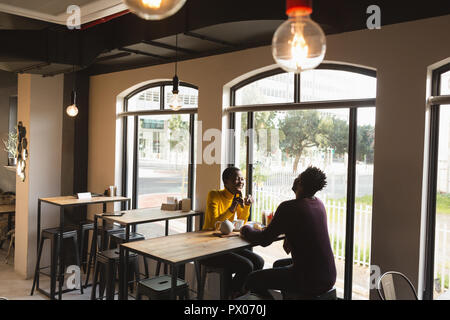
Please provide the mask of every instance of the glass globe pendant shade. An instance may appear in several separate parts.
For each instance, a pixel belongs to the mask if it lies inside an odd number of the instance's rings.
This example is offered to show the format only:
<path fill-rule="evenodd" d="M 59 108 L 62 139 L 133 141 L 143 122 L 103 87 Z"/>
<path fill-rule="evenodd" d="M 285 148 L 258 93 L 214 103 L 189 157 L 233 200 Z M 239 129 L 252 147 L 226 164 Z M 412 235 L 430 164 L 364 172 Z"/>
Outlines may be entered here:
<path fill-rule="evenodd" d="M 182 108 L 182 100 L 180 96 L 179 95 L 179 89 L 178 91 L 179 83 L 179 79 L 176 74 L 173 79 L 173 85 L 172 96 L 169 100 L 169 106 L 172 110 L 176 111 Z"/>
<path fill-rule="evenodd" d="M 130 11 L 134 13 L 140 17 L 147 20 L 160 20 L 170 16 L 174 14 L 180 10 L 186 2 L 186 0 L 122 0 L 128 7 Z"/>
<path fill-rule="evenodd" d="M 307 70 L 313 69 L 319 65 L 323 60 L 326 52 L 326 38 L 324 33 L 320 26 L 310 19 L 309 15 L 295 14 L 295 10 L 294 13 L 290 15 L 288 20 L 283 23 L 275 32 L 272 42 L 272 53 L 275 61 L 281 68 L 288 72 L 298 73 Z"/>
<path fill-rule="evenodd" d="M 78 109 L 76 105 L 74 104 L 73 104 L 68 107 L 67 106 L 66 112 L 68 116 L 73 117 L 77 116 L 78 114 Z"/>
<path fill-rule="evenodd" d="M 182 108 L 182 102 L 178 93 L 173 93 L 172 97 L 169 100 L 169 105 L 172 110 L 177 111 Z"/>

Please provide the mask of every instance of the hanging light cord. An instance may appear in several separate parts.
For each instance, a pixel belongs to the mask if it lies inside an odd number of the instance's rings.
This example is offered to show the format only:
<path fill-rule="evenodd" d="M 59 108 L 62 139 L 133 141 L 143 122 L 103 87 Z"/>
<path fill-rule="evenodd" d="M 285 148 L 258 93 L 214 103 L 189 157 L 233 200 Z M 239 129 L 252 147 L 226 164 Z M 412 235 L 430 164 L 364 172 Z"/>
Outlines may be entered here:
<path fill-rule="evenodd" d="M 175 68 L 175 75 L 177 75 L 177 69 L 178 53 L 178 36 L 176 33 L 176 53 Z"/>

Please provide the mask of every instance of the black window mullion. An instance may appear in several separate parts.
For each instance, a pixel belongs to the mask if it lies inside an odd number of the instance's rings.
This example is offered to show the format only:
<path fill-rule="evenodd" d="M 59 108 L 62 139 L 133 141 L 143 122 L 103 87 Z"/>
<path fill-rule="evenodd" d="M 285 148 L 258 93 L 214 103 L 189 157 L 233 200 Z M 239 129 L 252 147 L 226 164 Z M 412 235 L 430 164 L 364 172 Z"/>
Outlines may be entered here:
<path fill-rule="evenodd" d="M 247 195 L 251 195 L 253 191 L 253 163 L 254 157 L 253 153 L 254 141 L 254 113 L 249 111 L 247 119 L 247 130 L 248 134 L 246 138 L 247 142 L 247 164 L 246 191 Z M 252 214 L 253 207 L 252 205 L 251 210 Z M 250 216 L 251 218 L 251 213 Z"/>
<path fill-rule="evenodd" d="M 190 121 L 189 128 L 190 133 L 189 154 L 189 159 L 190 157 L 188 172 L 188 198 L 193 199 L 194 191 L 194 187 L 195 165 L 195 140 L 194 142 L 195 136 L 195 115 L 191 113 L 190 117 Z M 192 206 L 192 201 L 191 204 Z"/>
<path fill-rule="evenodd" d="M 138 206 L 138 195 L 139 191 L 138 184 L 138 160 L 139 156 L 138 151 L 138 142 L 139 136 L 138 138 L 139 128 L 139 116 L 135 116 L 134 119 L 134 126 L 135 124 L 134 132 L 134 136 L 133 143 L 134 141 L 133 152 L 134 155 L 133 160 L 133 187 L 132 208 L 137 210 Z"/>
<path fill-rule="evenodd" d="M 165 104 L 165 86 L 163 85 L 161 85 L 160 90 L 160 110 L 164 110 Z"/>
<path fill-rule="evenodd" d="M 427 218 L 425 246 L 426 246 L 425 277 L 425 283 L 423 295 L 424 300 L 433 300 L 434 282 L 434 269 L 435 247 L 436 206 L 437 179 L 438 171 L 438 159 L 439 137 L 439 120 L 440 106 L 432 106 L 430 116 L 431 120 L 430 127 L 430 141 L 429 160 L 428 177 L 427 200 Z"/>
<path fill-rule="evenodd" d="M 435 255 L 436 201 L 437 187 L 438 165 L 439 137 L 440 109 L 440 105 L 432 105 L 430 112 L 430 143 L 428 161 L 428 169 L 427 204 L 427 217 L 426 232 L 425 247 L 426 253 L 424 277 L 424 283 L 423 300 L 433 300 L 434 284 L 434 263 Z M 440 95 L 440 86 L 441 74 L 450 69 L 450 65 L 447 65 L 434 71 L 432 78 L 432 95 L 436 96 Z"/>
<path fill-rule="evenodd" d="M 357 108 L 351 108 L 350 111 L 349 137 L 348 158 L 347 196 L 346 228 L 345 237 L 345 260 L 344 283 L 344 299 L 351 300 L 352 296 L 353 265 L 354 229 L 355 199 L 356 159 L 357 137 Z"/>

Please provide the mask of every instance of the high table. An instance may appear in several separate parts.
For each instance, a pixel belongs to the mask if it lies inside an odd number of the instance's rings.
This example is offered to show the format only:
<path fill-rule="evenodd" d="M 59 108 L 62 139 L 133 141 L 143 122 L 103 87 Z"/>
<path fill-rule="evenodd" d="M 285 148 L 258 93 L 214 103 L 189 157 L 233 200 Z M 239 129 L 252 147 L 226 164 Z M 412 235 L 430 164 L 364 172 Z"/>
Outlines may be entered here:
<path fill-rule="evenodd" d="M 203 213 L 198 211 L 189 211 L 185 212 L 181 211 L 168 211 L 162 210 L 158 207 L 156 208 L 146 208 L 115 212 L 114 215 L 106 215 L 102 213 L 96 214 L 94 218 L 94 231 L 93 242 L 88 264 L 88 271 L 93 259 L 95 264 L 96 243 L 98 232 L 98 219 L 103 219 L 103 225 L 105 221 L 118 224 L 125 228 L 126 234 L 125 242 L 129 242 L 130 231 L 130 227 L 135 228 L 138 224 L 142 224 L 183 218 L 187 218 L 187 232 L 192 232 L 192 218 L 195 216 L 200 216 L 201 220 L 203 217 Z M 89 279 L 89 271 L 87 274 L 85 286 L 87 286 Z M 166 223 L 166 235 L 168 235 L 168 226 Z M 203 225 L 201 221 L 199 225 Z M 104 251 L 107 248 L 103 247 Z"/>
<path fill-rule="evenodd" d="M 164 263 L 171 265 L 172 269 L 171 292 L 171 299 L 175 298 L 175 289 L 177 281 L 179 267 L 189 262 L 196 261 L 217 255 L 249 248 L 255 246 L 238 235 L 230 237 L 220 237 L 216 235 L 217 231 L 200 231 L 173 235 L 145 240 L 121 244 L 120 247 L 120 265 L 119 270 L 120 274 L 119 297 L 120 300 L 127 300 L 128 296 L 127 280 L 126 276 L 129 256 L 129 252 L 133 252 L 158 261 Z M 281 236 L 277 240 L 285 238 Z"/>
<path fill-rule="evenodd" d="M 62 287 L 64 280 L 64 271 L 62 267 L 63 262 L 63 258 L 61 254 L 63 252 L 63 240 L 64 218 L 64 210 L 68 207 L 74 207 L 95 204 L 103 204 L 103 212 L 106 212 L 106 203 L 123 202 L 127 203 L 127 208 L 130 208 L 131 199 L 129 198 L 118 196 L 111 197 L 103 196 L 94 196 L 89 199 L 79 199 L 74 196 L 58 196 L 60 197 L 42 198 L 38 198 L 37 236 L 37 247 L 40 243 L 41 223 L 41 204 L 46 203 L 60 207 L 60 212 L 59 241 L 60 245 L 59 250 L 60 263 L 58 279 L 59 279 L 58 290 L 58 296 L 60 301 L 62 298 Z M 52 299 L 55 299 L 54 295 L 47 292 L 39 287 L 38 281 L 35 289 Z"/>
<path fill-rule="evenodd" d="M 12 228 L 12 217 L 15 213 L 15 205 L 13 204 L 11 205 L 0 205 L 0 215 L 8 215 L 7 227 L 7 231 L 10 231 Z M 1 243 L 0 247 L 1 247 L 3 243 Z"/>

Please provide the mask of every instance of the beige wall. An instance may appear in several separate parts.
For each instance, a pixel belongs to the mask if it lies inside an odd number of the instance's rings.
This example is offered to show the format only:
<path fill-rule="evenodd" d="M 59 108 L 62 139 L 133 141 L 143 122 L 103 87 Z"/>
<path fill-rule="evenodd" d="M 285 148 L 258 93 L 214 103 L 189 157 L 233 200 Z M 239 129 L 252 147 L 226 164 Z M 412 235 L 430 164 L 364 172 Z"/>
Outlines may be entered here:
<path fill-rule="evenodd" d="M 426 109 L 427 67 L 450 56 L 450 44 L 447 40 L 450 15 L 436 18 L 383 27 L 379 30 L 365 30 L 326 37 L 328 44 L 326 60 L 363 66 L 376 69 L 378 81 L 377 96 L 373 224 L 372 229 L 372 264 L 380 265 L 382 272 L 393 269 L 406 273 L 417 287 L 419 274 L 421 206 Z M 115 175 L 116 101 L 129 88 L 151 80 L 165 79 L 170 80 L 173 75 L 173 64 L 169 64 L 91 77 L 90 93 L 89 191 L 100 192 L 119 178 Z M 273 65 L 271 47 L 267 46 L 253 49 L 183 62 L 179 63 L 179 79 L 199 86 L 199 120 L 203 120 L 203 131 L 209 128 L 222 128 L 222 107 L 227 105 L 228 101 L 223 99 L 224 90 L 250 72 Z M 220 186 L 221 165 L 197 165 L 196 182 L 197 209 L 204 210 L 207 192 Z"/>
<path fill-rule="evenodd" d="M 16 192 L 17 196 L 16 211 L 15 271 L 27 279 L 34 274 L 35 261 L 37 246 L 36 240 L 37 212 L 37 204 L 38 198 L 60 195 L 61 191 L 61 171 L 63 92 L 63 75 L 44 78 L 39 75 L 19 75 L 18 86 L 18 121 L 21 121 L 26 128 L 29 151 L 29 157 L 27 161 L 26 178 L 24 183 L 16 176 Z M 41 228 L 56 227 L 59 223 L 59 208 L 43 205 Z"/>

